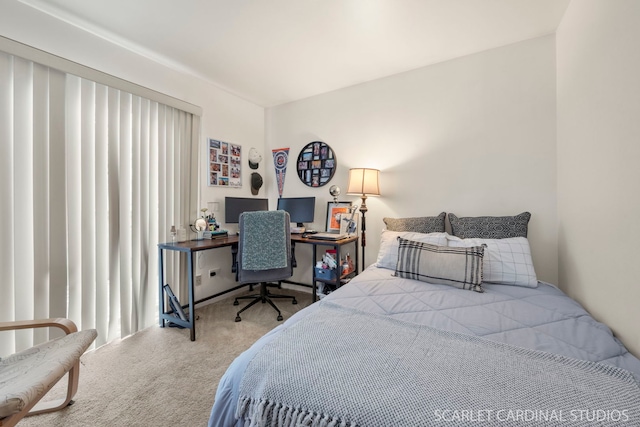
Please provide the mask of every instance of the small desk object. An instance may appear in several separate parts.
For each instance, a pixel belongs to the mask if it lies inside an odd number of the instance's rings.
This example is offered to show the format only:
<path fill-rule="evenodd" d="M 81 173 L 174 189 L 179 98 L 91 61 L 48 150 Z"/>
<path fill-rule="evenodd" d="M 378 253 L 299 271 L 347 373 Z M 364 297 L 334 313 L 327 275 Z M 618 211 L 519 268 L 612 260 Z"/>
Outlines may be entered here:
<path fill-rule="evenodd" d="M 195 341 L 195 306 L 196 304 L 221 295 L 237 288 L 235 288 L 213 295 L 207 297 L 198 301 L 194 301 L 194 253 L 201 251 L 226 247 L 230 247 L 235 258 L 238 248 L 238 236 L 229 236 L 211 239 L 193 240 L 188 241 L 171 243 L 162 243 L 158 244 L 159 275 L 159 321 L 160 327 L 164 327 L 168 321 L 180 326 L 190 329 L 190 337 L 191 341 Z M 169 250 L 181 252 L 187 254 L 188 300 L 190 301 L 183 308 L 188 306 L 188 320 L 183 320 L 173 315 L 171 311 L 167 312 L 164 293 L 164 250 Z M 236 267 L 235 262 L 232 268 L 234 272 Z"/>

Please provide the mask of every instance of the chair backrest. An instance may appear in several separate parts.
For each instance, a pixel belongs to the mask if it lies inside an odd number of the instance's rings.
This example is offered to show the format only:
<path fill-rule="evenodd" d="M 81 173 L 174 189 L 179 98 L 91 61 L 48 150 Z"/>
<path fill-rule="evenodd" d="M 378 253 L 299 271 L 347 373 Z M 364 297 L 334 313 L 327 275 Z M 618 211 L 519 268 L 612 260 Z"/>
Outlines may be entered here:
<path fill-rule="evenodd" d="M 245 212 L 240 215 L 239 224 L 238 269 L 238 282 L 243 283 L 253 283 L 283 280 L 293 276 L 291 257 L 290 222 L 289 214 L 285 211 L 256 211 L 254 212 Z"/>

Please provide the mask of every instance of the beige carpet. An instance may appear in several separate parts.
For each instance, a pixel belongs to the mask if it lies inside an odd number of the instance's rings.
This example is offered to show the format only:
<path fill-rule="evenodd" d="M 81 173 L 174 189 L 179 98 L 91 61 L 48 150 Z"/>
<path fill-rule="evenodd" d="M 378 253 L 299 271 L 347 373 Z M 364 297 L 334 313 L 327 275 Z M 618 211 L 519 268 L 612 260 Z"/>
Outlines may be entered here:
<path fill-rule="evenodd" d="M 277 313 L 267 304 L 257 304 L 242 314 L 242 322 L 234 323 L 235 313 L 239 307 L 233 306 L 231 298 L 197 309 L 196 341 L 191 343 L 187 329 L 150 327 L 126 339 L 109 344 L 86 354 L 81 358 L 80 382 L 74 405 L 58 412 L 27 417 L 18 425 L 22 427 L 35 426 L 63 426 L 67 427 L 102 426 L 206 426 L 219 380 L 232 360 L 261 336 L 282 322 L 276 321 Z M 293 305 L 287 300 L 276 302 L 286 320 L 293 314 L 311 303 L 311 294 L 285 289 L 274 292 L 296 296 L 299 304 Z M 60 382 L 45 398 L 61 394 Z M 66 377 L 60 381 L 66 383 Z"/>

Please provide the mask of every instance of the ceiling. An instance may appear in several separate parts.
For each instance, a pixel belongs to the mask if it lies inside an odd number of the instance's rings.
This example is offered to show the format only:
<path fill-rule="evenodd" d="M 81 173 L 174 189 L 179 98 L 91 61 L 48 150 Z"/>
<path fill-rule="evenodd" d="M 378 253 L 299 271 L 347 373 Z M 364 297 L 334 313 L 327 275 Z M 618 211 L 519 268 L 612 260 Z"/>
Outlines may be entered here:
<path fill-rule="evenodd" d="M 196 76 L 261 106 L 268 107 L 331 91 L 473 53 L 552 33 L 555 31 L 570 0 L 181 0 L 20 0 L 21 2 L 172 68 Z"/>

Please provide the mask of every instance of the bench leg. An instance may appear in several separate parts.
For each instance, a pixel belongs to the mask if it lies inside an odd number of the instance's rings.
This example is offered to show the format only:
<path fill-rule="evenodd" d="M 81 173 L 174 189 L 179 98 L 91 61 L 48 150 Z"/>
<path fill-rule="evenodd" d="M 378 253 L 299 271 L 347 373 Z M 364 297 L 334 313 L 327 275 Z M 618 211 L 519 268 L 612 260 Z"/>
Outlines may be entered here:
<path fill-rule="evenodd" d="M 26 416 L 29 416 L 43 413 L 52 412 L 62 409 L 70 405 L 78 389 L 79 372 L 80 366 L 79 361 L 77 361 L 68 373 L 68 377 L 67 394 L 65 399 L 57 399 L 44 402 L 38 402 Z"/>
<path fill-rule="evenodd" d="M 56 399 L 44 402 L 38 402 L 39 399 L 35 399 L 35 404 L 25 408 L 20 412 L 5 418 L 0 419 L 0 427 L 14 427 L 23 417 L 61 410 L 73 403 L 71 402 L 77 391 L 78 385 L 80 364 L 78 360 L 68 373 L 68 378 L 67 393 L 65 399 Z M 51 387 L 41 393 L 41 398 L 49 392 Z"/>

